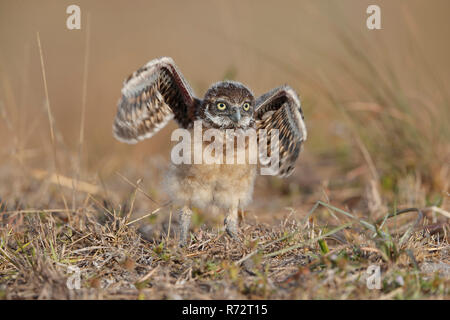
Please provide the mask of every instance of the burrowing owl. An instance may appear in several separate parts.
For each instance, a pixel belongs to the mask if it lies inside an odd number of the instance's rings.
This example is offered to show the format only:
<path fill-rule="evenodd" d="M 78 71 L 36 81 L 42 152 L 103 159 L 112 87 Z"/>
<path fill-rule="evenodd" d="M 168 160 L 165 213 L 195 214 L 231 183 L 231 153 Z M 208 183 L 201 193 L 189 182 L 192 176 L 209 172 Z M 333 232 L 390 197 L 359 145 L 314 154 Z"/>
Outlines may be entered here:
<path fill-rule="evenodd" d="M 208 89 L 203 99 L 197 98 L 189 85 L 171 58 L 164 57 L 151 61 L 128 77 L 124 82 L 113 129 L 114 136 L 122 142 L 134 143 L 152 136 L 167 124 L 173 117 L 179 126 L 192 132 L 195 122 L 200 121 L 202 125 L 202 130 L 215 129 L 229 132 L 229 129 L 253 129 L 257 132 L 270 132 L 276 128 L 279 133 L 279 141 L 276 146 L 279 152 L 277 175 L 284 176 L 291 174 L 296 160 L 307 137 L 307 133 L 299 98 L 293 89 L 286 85 L 274 89 L 256 99 L 248 88 L 240 83 L 232 81 L 217 82 Z M 205 208 L 216 206 L 226 210 L 225 229 L 232 238 L 238 239 L 238 210 L 248 205 L 252 197 L 254 182 L 257 172 L 257 165 L 248 162 L 239 164 L 222 162 L 209 164 L 186 163 L 175 165 L 171 165 L 165 180 L 166 189 L 174 204 L 180 208 L 180 245 L 186 243 L 192 211 L 191 207 Z M 208 143 L 201 141 L 201 150 L 205 150 Z M 272 140 L 266 140 L 269 146 Z M 248 149 L 248 141 L 244 146 Z"/>

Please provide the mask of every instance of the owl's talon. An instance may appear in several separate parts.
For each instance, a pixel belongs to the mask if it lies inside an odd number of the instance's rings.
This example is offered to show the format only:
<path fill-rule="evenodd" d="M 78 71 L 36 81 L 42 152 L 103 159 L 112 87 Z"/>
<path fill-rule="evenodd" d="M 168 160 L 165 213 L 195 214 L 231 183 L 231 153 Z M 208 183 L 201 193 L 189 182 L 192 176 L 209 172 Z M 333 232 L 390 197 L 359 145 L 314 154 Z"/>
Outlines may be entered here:
<path fill-rule="evenodd" d="M 182 240 L 181 238 L 178 244 L 179 247 L 181 248 L 185 247 L 187 243 L 186 239 Z"/>
<path fill-rule="evenodd" d="M 227 233 L 233 240 L 240 241 L 240 239 L 238 235 L 239 231 L 238 228 L 237 221 L 230 219 L 225 219 L 224 223 L 225 225 L 225 229 Z"/>

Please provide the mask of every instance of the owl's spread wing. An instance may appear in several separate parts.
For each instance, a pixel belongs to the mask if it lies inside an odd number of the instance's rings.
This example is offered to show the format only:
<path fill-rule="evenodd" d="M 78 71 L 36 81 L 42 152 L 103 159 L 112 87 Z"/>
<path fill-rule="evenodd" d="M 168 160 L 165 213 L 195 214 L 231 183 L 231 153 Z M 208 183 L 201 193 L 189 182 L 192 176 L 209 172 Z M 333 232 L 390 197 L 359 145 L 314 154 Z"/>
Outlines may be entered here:
<path fill-rule="evenodd" d="M 271 129 L 279 129 L 279 143 L 278 147 L 279 153 L 279 169 L 274 174 L 282 177 L 290 175 L 293 171 L 295 162 L 298 157 L 303 145 L 307 138 L 307 132 L 299 98 L 294 90 L 288 86 L 281 86 L 261 96 L 256 101 L 255 116 L 258 133 L 264 128 L 267 135 L 267 149 L 267 154 L 271 155 L 270 136 Z"/>
<path fill-rule="evenodd" d="M 167 124 L 170 120 L 174 118 L 181 128 L 187 128 L 191 126 L 194 120 L 195 110 L 199 102 L 189 85 L 171 58 L 163 57 L 163 58 L 152 60 L 135 72 L 123 82 L 122 96 L 118 103 L 118 108 L 113 127 L 113 135 L 120 141 L 128 143 L 134 143 L 152 136 Z"/>

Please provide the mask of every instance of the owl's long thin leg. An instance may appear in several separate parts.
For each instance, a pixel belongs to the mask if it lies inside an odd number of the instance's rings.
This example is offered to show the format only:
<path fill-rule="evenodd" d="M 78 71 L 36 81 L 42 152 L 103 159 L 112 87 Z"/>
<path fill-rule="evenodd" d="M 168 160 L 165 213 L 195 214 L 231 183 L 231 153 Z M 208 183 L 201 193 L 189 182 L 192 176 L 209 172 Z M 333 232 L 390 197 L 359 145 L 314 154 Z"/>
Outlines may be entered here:
<path fill-rule="evenodd" d="M 192 212 L 190 208 L 188 206 L 184 206 L 180 209 L 179 213 L 180 221 L 180 240 L 179 245 L 182 247 L 186 245 L 188 236 Z"/>
<path fill-rule="evenodd" d="M 224 221 L 225 227 L 225 229 L 229 236 L 235 240 L 239 240 L 238 233 L 238 211 L 237 207 L 234 207 L 229 209 L 228 213 Z"/>

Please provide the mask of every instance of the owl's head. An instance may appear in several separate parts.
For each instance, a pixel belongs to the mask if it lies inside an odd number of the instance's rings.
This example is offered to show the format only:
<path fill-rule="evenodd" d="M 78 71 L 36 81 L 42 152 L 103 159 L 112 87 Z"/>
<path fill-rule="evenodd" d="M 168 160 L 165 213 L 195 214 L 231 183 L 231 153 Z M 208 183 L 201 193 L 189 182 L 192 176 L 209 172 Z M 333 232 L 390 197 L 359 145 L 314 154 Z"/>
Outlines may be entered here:
<path fill-rule="evenodd" d="M 208 127 L 219 129 L 246 129 L 254 126 L 254 120 L 253 116 L 255 104 L 255 99 L 251 91 L 241 83 L 230 81 L 223 81 L 213 85 L 207 90 L 200 109 L 200 117 Z"/>

